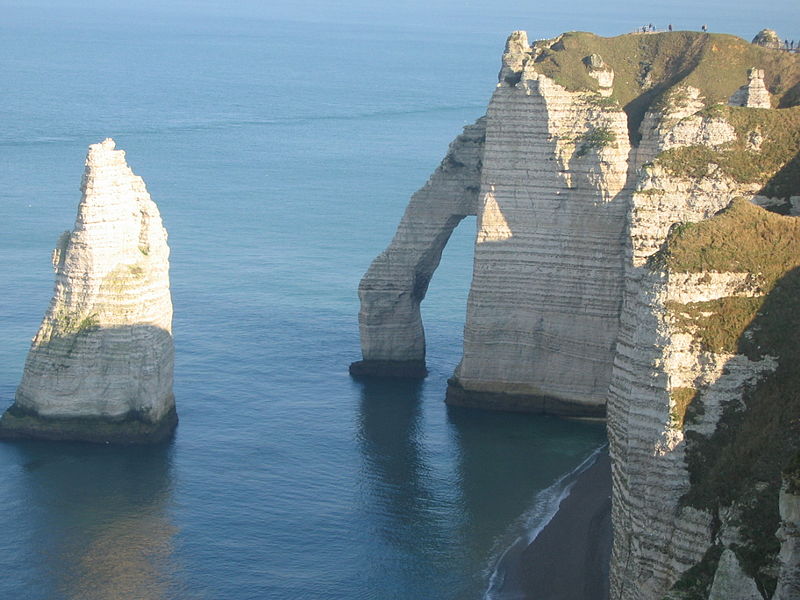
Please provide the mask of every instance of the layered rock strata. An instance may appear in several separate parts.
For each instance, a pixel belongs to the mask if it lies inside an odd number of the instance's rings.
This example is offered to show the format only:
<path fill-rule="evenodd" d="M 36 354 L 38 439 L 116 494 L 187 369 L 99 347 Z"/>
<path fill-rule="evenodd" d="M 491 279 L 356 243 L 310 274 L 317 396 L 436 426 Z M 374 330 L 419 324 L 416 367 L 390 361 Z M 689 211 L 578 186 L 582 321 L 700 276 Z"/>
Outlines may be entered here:
<path fill-rule="evenodd" d="M 735 292 L 726 281 L 715 281 L 716 294 L 699 291 L 682 275 L 655 270 L 639 280 L 639 294 L 625 304 L 609 401 L 609 436 L 613 461 L 613 503 L 612 518 L 615 528 L 612 576 L 612 597 L 646 599 L 658 597 L 678 579 L 679 575 L 699 562 L 712 542 L 713 515 L 679 502 L 690 486 L 685 460 L 684 407 L 680 405 L 681 395 L 701 387 L 706 393 L 702 399 L 706 414 L 689 428 L 709 432 L 715 430 L 724 403 L 733 395 L 739 395 L 762 371 L 774 368 L 774 362 L 767 359 L 753 363 L 743 356 L 705 352 L 697 348 L 692 335 L 677 328 L 667 306 L 678 297 L 681 305 L 714 300 Z M 739 280 L 741 274 L 726 274 L 716 279 Z"/>
<path fill-rule="evenodd" d="M 474 205 L 478 220 L 473 278 L 465 326 L 463 358 L 448 386 L 447 402 L 480 407 L 587 416 L 602 416 L 607 398 L 614 498 L 611 597 L 623 600 L 710 598 L 788 598 L 797 596 L 797 485 L 780 488 L 780 469 L 800 447 L 798 391 L 800 288 L 800 228 L 792 217 L 779 217 L 756 206 L 796 215 L 800 184 L 800 59 L 772 48 L 772 36 L 762 32 L 752 45 L 732 36 L 682 32 L 602 38 L 581 32 L 530 43 L 523 31 L 509 36 L 496 89 L 485 118 L 485 138 L 471 175 L 480 179 Z M 380 332 L 384 322 L 422 338 L 417 311 L 375 309 L 362 297 L 361 322 Z M 417 247 L 409 234 L 396 239 L 378 260 L 386 264 L 429 247 L 429 233 Z M 439 220 L 434 227 L 446 238 L 450 230 Z M 414 289 L 404 274 L 398 290 Z"/>
<path fill-rule="evenodd" d="M 488 107 L 472 286 L 468 302 L 463 357 L 448 388 L 448 403 L 516 410 L 536 410 L 547 413 L 603 416 L 622 292 L 624 226 L 629 194 L 626 185 L 629 144 L 625 112 L 598 105 L 600 94 L 569 91 L 533 69 L 526 37 L 517 32 L 519 47 L 509 44 L 500 81 Z M 610 71 L 598 57 L 588 64 L 593 73 Z M 515 71 L 520 51 L 525 55 L 522 67 Z"/>
<path fill-rule="evenodd" d="M 375 259 L 359 285 L 361 308 L 359 319 L 363 360 L 352 364 L 349 371 L 356 376 L 384 376 L 420 378 L 427 374 L 425 363 L 425 339 L 419 304 L 424 298 L 431 278 L 441 258 L 441 254 L 453 230 L 466 216 L 475 214 L 480 182 L 480 175 L 485 135 L 485 120 L 480 119 L 468 127 L 451 143 L 447 155 L 423 187 L 413 195 L 389 248 Z"/>
<path fill-rule="evenodd" d="M 13 405 L 0 420 L 0 436 L 129 443 L 157 441 L 170 435 L 177 422 L 172 386 L 173 372 L 172 308 L 169 285 L 167 233 L 142 179 L 134 174 L 111 138 L 89 147 L 81 189 L 82 194 L 74 229 L 61 235 L 53 254 L 56 283 L 53 298 L 32 344 Z"/>
<path fill-rule="evenodd" d="M 739 88 L 729 101 L 729 105 L 756 108 L 771 108 L 771 102 L 769 93 L 764 83 L 764 71 L 760 69 L 751 69 L 748 73 L 748 84 Z"/>
<path fill-rule="evenodd" d="M 424 375 L 424 346 L 419 306 L 449 233 L 463 215 L 476 213 L 478 218 L 473 276 L 466 317 L 463 357 L 448 386 L 447 401 L 454 404 L 579 416 L 603 416 L 625 286 L 624 261 L 634 259 L 637 264 L 657 249 L 674 221 L 705 219 L 738 195 L 773 201 L 760 182 L 743 179 L 720 170 L 702 177 L 677 173 L 674 165 L 688 162 L 678 153 L 682 149 L 727 152 L 739 137 L 727 115 L 707 111 L 709 106 L 725 102 L 744 87 L 742 105 L 770 103 L 769 86 L 790 87 L 800 79 L 797 69 L 776 75 L 774 67 L 787 61 L 783 54 L 752 46 L 737 38 L 685 32 L 605 39 L 589 34 L 568 34 L 530 44 L 525 32 L 517 31 L 507 41 L 497 85 L 480 132 L 481 143 L 474 143 L 467 131 L 454 142 L 447 157 L 426 186 L 413 197 L 393 242 L 374 262 L 360 284 L 361 309 L 359 317 L 364 360 L 350 367 L 354 374 Z M 755 129 L 746 143 L 755 150 L 767 136 Z M 729 50 L 736 60 L 720 64 L 717 55 Z M 786 102 L 787 94 L 774 97 L 777 103 Z M 451 160 L 457 154 L 470 154 L 466 159 Z"/>
<path fill-rule="evenodd" d="M 775 528 L 764 523 L 765 514 L 778 508 L 779 466 L 798 441 L 788 425 L 800 407 L 790 400 L 770 405 L 764 389 L 780 384 L 784 399 L 794 394 L 783 373 L 791 360 L 784 337 L 796 334 L 773 305 L 784 304 L 782 285 L 792 290 L 789 280 L 798 261 L 792 258 L 800 230 L 794 217 L 778 217 L 739 199 L 726 211 L 697 227 L 673 227 L 670 242 L 640 266 L 630 268 L 608 404 L 608 429 L 612 461 L 614 542 L 611 571 L 611 598 L 644 600 L 664 597 L 672 598 L 762 598 L 770 590 Z M 774 474 L 754 464 L 748 450 L 741 450 L 749 431 L 761 429 L 759 435 L 782 438 L 787 448 L 756 446 L 771 458 Z M 791 516 L 785 518 L 785 553 L 796 560 Z M 765 434 L 770 421 L 759 424 L 771 410 L 781 414 L 789 422 Z M 735 264 L 747 271 L 726 271 Z M 720 485 L 728 491 L 719 497 Z"/>

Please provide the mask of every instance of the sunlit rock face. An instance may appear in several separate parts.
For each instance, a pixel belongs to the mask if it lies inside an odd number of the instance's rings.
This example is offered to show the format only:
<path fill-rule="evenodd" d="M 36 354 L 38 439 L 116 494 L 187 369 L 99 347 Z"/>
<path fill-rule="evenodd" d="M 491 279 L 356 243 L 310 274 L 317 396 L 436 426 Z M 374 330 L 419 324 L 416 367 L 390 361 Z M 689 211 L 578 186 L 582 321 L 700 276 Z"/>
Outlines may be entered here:
<path fill-rule="evenodd" d="M 737 38 L 687 32 L 607 38 L 575 32 L 531 44 L 525 32 L 516 30 L 507 40 L 496 88 L 485 118 L 458 138 L 428 184 L 413 197 L 393 242 L 375 261 L 359 287 L 362 360 L 351 367 L 352 374 L 425 376 L 425 340 L 418 308 L 451 230 L 466 213 L 478 215 L 473 276 L 465 324 L 463 357 L 448 386 L 447 402 L 484 408 L 582 416 L 604 416 L 625 287 L 637 287 L 638 266 L 662 244 L 672 223 L 708 218 L 739 194 L 763 205 L 780 201 L 763 195 L 762 186 L 711 167 L 705 176 L 676 174 L 671 166 L 656 159 L 675 149 L 727 152 L 737 140 L 737 130 L 724 113 L 706 109 L 729 101 L 747 107 L 770 106 L 770 89 L 783 84 L 769 61 L 791 61 L 784 54 L 753 46 Z M 757 128 L 748 137 L 749 151 L 756 151 L 766 137 Z M 721 67 L 713 56 L 729 50 L 734 59 Z"/>
<path fill-rule="evenodd" d="M 776 363 L 770 356 L 756 362 L 736 353 L 716 353 L 703 350 L 693 335 L 676 324 L 675 307 L 733 297 L 753 297 L 759 294 L 747 273 L 706 273 L 701 284 L 691 275 L 644 267 L 645 272 L 637 280 L 638 292 L 626 299 L 621 321 L 620 341 L 616 355 L 608 407 L 610 449 L 613 461 L 613 506 L 614 544 L 611 573 L 612 597 L 642 600 L 661 596 L 686 571 L 699 562 L 714 541 L 714 516 L 709 512 L 685 505 L 680 499 L 690 490 L 690 478 L 686 463 L 686 434 L 690 431 L 708 436 L 716 430 L 724 407 L 733 398 L 741 398 L 744 392 L 761 374 L 774 370 Z M 681 394 L 690 390 L 701 390 L 704 413 L 690 423 L 680 402 Z M 739 540 L 732 525 L 726 529 L 733 543 Z"/>
<path fill-rule="evenodd" d="M 748 84 L 740 88 L 729 100 L 729 104 L 733 106 L 741 106 L 755 108 L 770 108 L 771 104 L 770 95 L 764 83 L 764 70 L 753 68 L 748 73 Z"/>
<path fill-rule="evenodd" d="M 758 32 L 752 41 L 753 44 L 772 49 L 780 49 L 782 45 L 781 39 L 775 30 L 769 29 L 763 29 Z"/>
<path fill-rule="evenodd" d="M 531 61 L 528 45 L 524 63 L 504 56 L 503 73 L 488 108 L 473 277 L 467 309 L 463 358 L 449 386 L 447 402 L 491 408 L 603 416 L 623 287 L 624 227 L 629 195 L 626 185 L 628 155 L 630 151 L 625 114 L 619 109 L 601 108 L 602 94 L 570 92 L 527 66 Z M 595 62 L 608 74 L 611 70 L 598 58 Z"/>
<path fill-rule="evenodd" d="M 154 441 L 169 435 L 177 421 L 172 390 L 173 376 L 172 306 L 169 286 L 167 232 L 142 180 L 126 164 L 124 151 L 116 150 L 113 139 L 90 145 L 81 190 L 82 196 L 73 230 L 62 234 L 53 253 L 56 282 L 53 298 L 32 344 L 13 406 L 7 411 L 0 424 L 0 434 L 9 437 L 35 437 L 110 442 Z"/>
<path fill-rule="evenodd" d="M 388 248 L 374 260 L 358 287 L 361 304 L 359 319 L 363 360 L 350 366 L 352 375 L 378 375 L 416 378 L 425 376 L 425 339 L 419 306 L 426 293 L 430 279 L 440 260 L 442 252 L 453 230 L 464 217 L 475 214 L 480 181 L 480 171 L 485 134 L 485 119 L 479 119 L 475 124 L 465 127 L 463 133 L 452 142 L 445 158 L 424 186 L 413 195 L 395 235 Z"/>
<path fill-rule="evenodd" d="M 471 184 L 461 201 L 477 214 L 474 268 L 465 324 L 463 357 L 447 387 L 447 402 L 477 407 L 583 416 L 607 415 L 613 483 L 611 597 L 619 600 L 798 597 L 797 483 L 780 490 L 780 473 L 793 451 L 800 458 L 800 414 L 796 315 L 800 313 L 800 225 L 795 217 L 800 197 L 796 166 L 800 148 L 800 56 L 774 49 L 774 33 L 762 32 L 752 44 L 730 35 L 680 32 L 602 37 L 577 31 L 531 44 L 523 31 L 508 37 L 497 86 L 483 122 L 484 140 L 469 170 Z M 412 357 L 423 367 L 424 349 L 418 303 L 430 277 L 386 276 L 397 302 L 366 303 L 372 269 L 362 283 L 362 348 L 367 356 L 364 324 L 390 323 L 400 343 L 385 335 L 382 356 Z M 375 263 L 406 264 L 405 247 L 423 255 L 435 234 L 414 237 L 401 226 L 395 241 Z M 430 224 L 443 244 L 454 222 L 439 217 Z M 469 214 L 439 199 L 444 216 Z M 403 222 L 421 212 L 414 198 Z M 415 298 L 414 311 L 405 310 L 405 297 Z M 672 252 L 689 253 L 676 263 Z"/>

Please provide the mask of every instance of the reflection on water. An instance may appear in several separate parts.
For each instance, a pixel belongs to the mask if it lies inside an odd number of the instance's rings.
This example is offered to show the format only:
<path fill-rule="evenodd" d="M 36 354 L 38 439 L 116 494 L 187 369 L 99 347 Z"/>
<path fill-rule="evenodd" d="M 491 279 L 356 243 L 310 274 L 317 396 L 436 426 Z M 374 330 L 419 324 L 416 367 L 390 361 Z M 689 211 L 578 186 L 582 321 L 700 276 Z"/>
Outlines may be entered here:
<path fill-rule="evenodd" d="M 402 546 L 411 545 L 410 551 L 420 545 L 420 536 L 431 534 L 431 527 L 437 526 L 428 519 L 427 509 L 430 505 L 430 497 L 425 485 L 425 468 L 421 434 L 421 383 L 414 381 L 391 382 L 371 380 L 363 383 L 360 406 L 358 434 L 365 470 L 365 481 L 370 487 L 371 500 L 382 518 L 375 524 L 381 536 L 389 543 Z"/>
<path fill-rule="evenodd" d="M 440 398 L 423 391 L 427 383 L 371 380 L 363 383 L 357 418 L 362 467 L 360 475 L 364 524 L 382 544 L 372 544 L 366 575 L 372 598 L 396 597 L 458 599 L 481 598 L 497 559 L 521 532 L 538 493 L 576 466 L 605 440 L 604 425 L 538 416 L 491 412 L 448 406 L 445 420 Z"/>
<path fill-rule="evenodd" d="M 40 538 L 35 540 L 41 560 L 35 567 L 37 580 L 47 597 L 75 600 L 114 600 L 119 599 L 162 600 L 173 597 L 175 567 L 172 558 L 176 528 L 170 521 L 168 512 L 171 499 L 171 446 L 121 448 L 75 444 L 30 443 L 15 444 L 24 471 L 23 480 L 28 489 L 28 502 L 36 506 L 34 522 L 28 525 Z"/>

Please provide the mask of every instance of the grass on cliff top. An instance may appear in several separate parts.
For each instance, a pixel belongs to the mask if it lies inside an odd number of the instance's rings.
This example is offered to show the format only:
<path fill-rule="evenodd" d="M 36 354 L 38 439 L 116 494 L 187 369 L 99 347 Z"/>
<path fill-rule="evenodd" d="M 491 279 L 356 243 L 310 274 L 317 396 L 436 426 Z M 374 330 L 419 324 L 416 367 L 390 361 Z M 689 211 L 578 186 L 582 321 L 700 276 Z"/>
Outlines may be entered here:
<path fill-rule="evenodd" d="M 780 323 L 768 319 L 760 327 L 777 327 L 774 331 L 762 332 L 758 335 L 745 336 L 745 332 L 757 317 L 768 297 L 775 289 L 783 277 L 800 266 L 800 218 L 777 215 L 738 197 L 727 208 L 708 220 L 693 224 L 684 224 L 672 228 L 664 247 L 652 261 L 650 265 L 661 263 L 672 272 L 692 273 L 713 272 L 745 272 L 757 275 L 764 295 L 755 297 L 725 297 L 709 301 L 684 304 L 670 302 L 667 307 L 678 329 L 692 332 L 704 350 L 716 353 L 745 353 L 754 360 L 771 351 L 772 345 L 783 333 Z M 761 345 L 756 342 L 763 337 Z"/>
<path fill-rule="evenodd" d="M 671 271 L 684 273 L 719 272 L 747 272 L 759 274 L 766 286 L 772 284 L 790 270 L 800 265 L 800 218 L 778 215 L 755 205 L 742 198 L 735 198 L 730 205 L 711 218 L 701 222 L 675 227 L 671 230 L 665 245 L 665 255 L 666 267 Z"/>
<path fill-rule="evenodd" d="M 716 105 L 708 111 L 727 120 L 734 128 L 738 137 L 735 141 L 716 150 L 705 146 L 693 146 L 670 149 L 659 155 L 655 162 L 677 176 L 698 179 L 706 177 L 715 165 L 723 174 L 740 183 L 756 183 L 762 185 L 761 194 L 771 197 L 787 198 L 793 195 L 800 195 L 800 106 L 778 110 L 770 110 Z M 760 147 L 752 146 L 750 141 L 760 137 Z"/>
<path fill-rule="evenodd" d="M 717 351 L 721 348 L 756 359 L 766 354 L 777 357 L 778 368 L 747 388 L 742 403 L 734 401 L 725 406 L 719 425 L 709 438 L 688 430 L 686 451 L 691 487 L 683 502 L 717 513 L 720 508 L 736 504 L 742 513 L 740 525 L 745 544 L 735 549 L 746 571 L 767 595 L 775 589 L 774 561 L 780 546 L 775 534 L 779 523 L 778 500 L 782 471 L 800 451 L 800 334 L 800 218 L 776 215 L 738 198 L 725 210 L 703 222 L 673 229 L 666 243 L 661 265 L 678 272 L 727 271 L 758 273 L 765 296 L 757 298 L 733 298 L 673 307 L 672 311 L 687 311 L 692 315 L 691 329 L 708 350 Z"/>
<path fill-rule="evenodd" d="M 638 128 L 646 111 L 663 97 L 665 93 L 678 84 L 690 85 L 702 91 L 707 106 L 725 102 L 741 86 L 747 84 L 747 70 L 752 67 L 764 69 L 766 86 L 780 107 L 791 106 L 800 101 L 800 56 L 754 45 L 732 35 L 680 31 L 671 33 L 629 34 L 608 38 L 585 32 L 568 32 L 555 43 L 538 42 L 544 50 L 535 63 L 535 69 L 571 91 L 598 90 L 597 81 L 591 77 L 583 59 L 592 54 L 598 54 L 614 71 L 613 97 L 623 106 L 628 118 L 632 141 L 638 141 Z"/>

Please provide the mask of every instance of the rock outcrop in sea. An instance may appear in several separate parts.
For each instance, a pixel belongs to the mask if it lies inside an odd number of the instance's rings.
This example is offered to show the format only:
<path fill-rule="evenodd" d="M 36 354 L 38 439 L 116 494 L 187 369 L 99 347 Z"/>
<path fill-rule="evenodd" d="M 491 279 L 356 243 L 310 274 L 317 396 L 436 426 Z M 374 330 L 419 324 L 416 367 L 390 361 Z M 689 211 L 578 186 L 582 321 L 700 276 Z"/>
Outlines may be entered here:
<path fill-rule="evenodd" d="M 352 364 L 350 370 L 353 375 L 375 375 L 418 378 L 425 376 L 425 339 L 420 312 L 420 304 L 426 293 L 430 279 L 439 263 L 442 252 L 453 230 L 464 217 L 476 214 L 485 131 L 484 119 L 479 119 L 452 142 L 445 158 L 423 188 L 413 195 L 389 248 L 374 260 L 358 289 L 361 301 L 360 322 L 361 343 L 364 360 Z"/>
<path fill-rule="evenodd" d="M 395 358 L 393 339 L 408 327 L 423 342 L 418 307 L 450 231 L 473 204 L 478 219 L 473 276 L 464 332 L 464 354 L 447 391 L 447 402 L 484 408 L 607 417 L 613 480 L 611 598 L 622 600 L 713 598 L 797 598 L 800 587 L 797 466 L 800 462 L 800 341 L 800 162 L 800 57 L 773 47 L 771 32 L 761 32 L 752 45 L 734 36 L 688 32 L 646 33 L 607 38 L 575 32 L 530 44 L 524 32 L 514 32 L 508 40 L 497 85 L 468 163 L 469 195 L 442 201 L 430 196 L 424 210 L 452 216 L 415 225 L 425 236 L 410 235 L 404 225 L 361 282 L 363 358 L 386 359 L 375 373 L 424 375 L 424 343 Z M 398 278 L 382 265 L 406 264 L 405 256 L 425 256 L 432 245 L 436 250 L 419 280 L 411 268 Z M 413 357 L 415 373 L 394 370 L 393 359 Z M 408 296 L 414 299 L 414 312 L 406 310 Z"/>
<path fill-rule="evenodd" d="M 151 199 L 142 180 L 127 165 L 124 152 L 116 149 L 113 139 L 90 145 L 81 188 L 82 196 L 73 230 L 62 234 L 51 257 L 57 278 L 53 298 L 32 344 L 14 402 L 0 420 L 0 438 L 27 437 L 49 439 L 129 443 L 154 442 L 170 436 L 177 422 L 172 386 L 174 355 L 167 236 L 157 207 Z"/>

